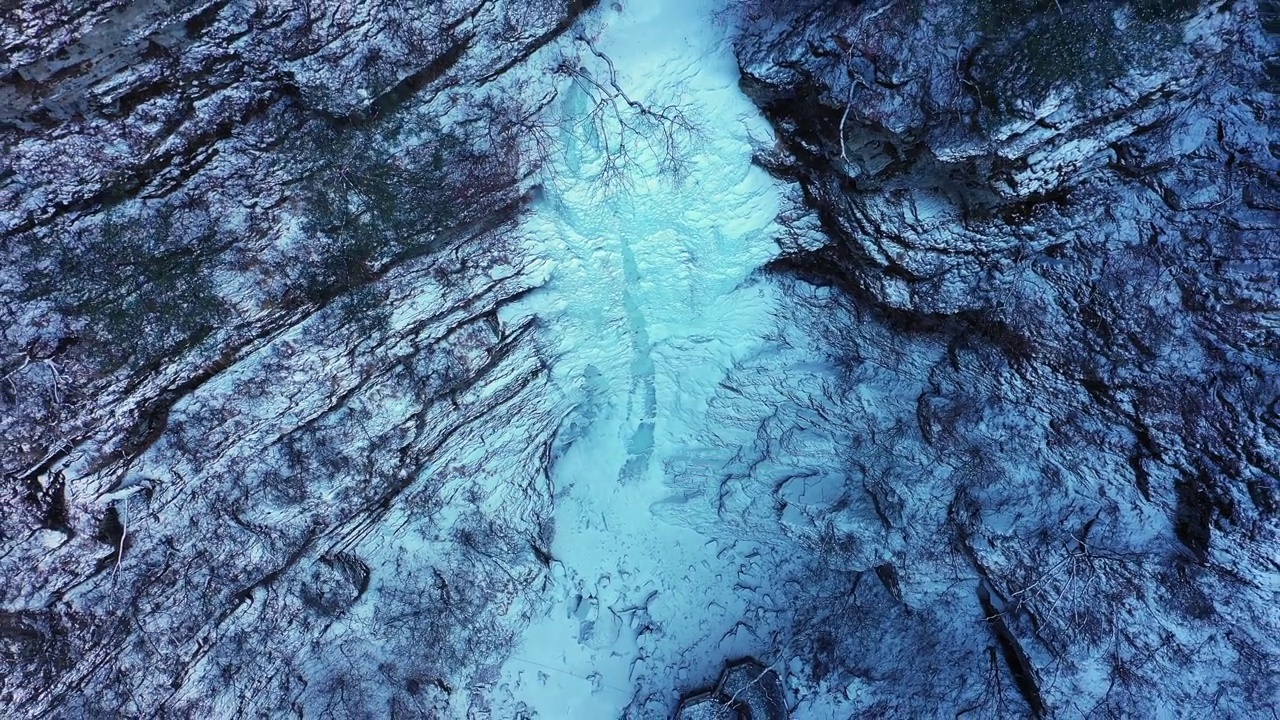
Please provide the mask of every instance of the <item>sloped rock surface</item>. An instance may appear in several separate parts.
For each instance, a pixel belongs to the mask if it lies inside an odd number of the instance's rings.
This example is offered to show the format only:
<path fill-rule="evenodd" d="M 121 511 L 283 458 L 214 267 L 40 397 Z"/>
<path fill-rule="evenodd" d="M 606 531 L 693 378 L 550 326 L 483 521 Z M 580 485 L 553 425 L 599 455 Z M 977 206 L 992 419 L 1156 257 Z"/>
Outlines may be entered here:
<path fill-rule="evenodd" d="M 1280 273 L 1274 69 L 1274 7 L 1265 3 L 1063 3 L 761 3 L 738 45 L 744 88 L 776 125 L 777 144 L 759 149 L 758 160 L 782 177 L 798 180 L 829 243 L 797 242 L 777 268 L 841 290 L 812 300 L 812 316 L 846 374 L 825 399 L 849 408 L 832 433 L 846 432 L 851 489 L 822 520 L 820 576 L 847 601 L 843 610 L 815 603 L 800 624 L 809 686 L 844 695 L 860 712 L 912 714 L 926 707 L 984 714 L 1151 716 L 1175 706 L 1190 714 L 1258 715 L 1280 694 L 1276 617 L 1270 608 L 1280 583 L 1276 555 L 1280 482 L 1280 309 L 1273 279 Z M 803 425 L 803 409 L 770 419 L 769 438 Z"/>
<path fill-rule="evenodd" d="M 0 705 L 8 716 L 112 717 L 302 715 L 436 717 L 486 711 L 483 689 L 510 646 L 545 575 L 550 526 L 542 441 L 558 419 L 532 319 L 508 318 L 503 309 L 545 281 L 545 270 L 519 254 L 513 233 L 527 167 L 515 120 L 539 108 L 515 103 L 513 68 L 566 28 L 589 3 L 259 3 L 219 0 L 193 3 L 10 3 L 0 10 L 0 208 L 0 507 Z"/>

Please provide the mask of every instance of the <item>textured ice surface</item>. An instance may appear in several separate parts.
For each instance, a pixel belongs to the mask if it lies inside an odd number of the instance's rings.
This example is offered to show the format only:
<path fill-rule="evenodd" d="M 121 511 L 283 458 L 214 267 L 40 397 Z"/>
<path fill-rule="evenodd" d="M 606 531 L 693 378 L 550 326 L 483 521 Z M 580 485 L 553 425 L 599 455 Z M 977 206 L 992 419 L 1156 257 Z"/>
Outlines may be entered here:
<path fill-rule="evenodd" d="M 680 691 L 713 683 L 727 659 L 768 649 L 775 629 L 771 592 L 787 562 L 779 547 L 750 540 L 717 519 L 714 467 L 730 457 L 724 447 L 706 447 L 709 406 L 733 365 L 769 352 L 778 292 L 755 272 L 778 251 L 773 236 L 781 196 L 775 181 L 751 162 L 751 139 L 769 138 L 769 127 L 739 90 L 736 62 L 724 30 L 711 16 L 720 3 L 653 0 L 605 13 L 592 41 L 617 67 L 619 84 L 631 98 L 660 105 L 681 101 L 700 132 L 685 150 L 686 171 L 676 178 L 657 172 L 661 157 L 643 146 L 621 189 L 600 182 L 604 157 L 589 119 L 595 98 L 576 85 L 562 93 L 564 154 L 549 171 L 545 197 L 527 226 L 534 254 L 549 260 L 552 283 L 517 312 L 534 312 L 549 319 L 547 336 L 559 357 L 552 371 L 568 396 L 581 399 L 561 427 L 555 450 L 556 529 L 553 604 L 529 629 L 505 670 L 505 692 L 541 717 L 592 720 L 616 716 L 661 717 L 673 711 Z M 601 77 L 608 69 L 590 53 L 583 53 L 589 72 Z M 713 468 L 698 474 L 703 458 L 713 458 Z"/>

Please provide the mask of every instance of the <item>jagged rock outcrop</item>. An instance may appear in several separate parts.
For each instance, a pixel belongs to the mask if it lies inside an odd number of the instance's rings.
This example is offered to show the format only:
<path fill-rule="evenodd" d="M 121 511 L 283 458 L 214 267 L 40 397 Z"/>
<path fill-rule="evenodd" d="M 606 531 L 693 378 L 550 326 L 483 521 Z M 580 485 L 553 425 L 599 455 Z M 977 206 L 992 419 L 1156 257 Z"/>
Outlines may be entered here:
<path fill-rule="evenodd" d="M 1275 4 L 1248 2 L 984 2 L 760 3 L 738 44 L 744 88 L 776 125 L 777 144 L 759 149 L 758 162 L 799 184 L 829 243 L 797 242 L 776 268 L 841 288 L 817 318 L 845 377 L 828 399 L 850 408 L 834 432 L 847 432 L 851 490 L 824 518 L 823 574 L 857 611 L 811 608 L 805 638 L 810 686 L 841 690 L 866 713 L 973 712 L 984 715 L 1145 716 L 1167 712 L 1245 716 L 1265 713 L 1280 693 L 1280 649 L 1272 598 L 1280 585 L 1280 383 L 1280 304 L 1274 282 L 1280 271 L 1280 147 L 1276 143 Z"/>
<path fill-rule="evenodd" d="M 676 713 L 675 720 L 718 720 L 789 720 L 782 683 L 776 671 L 749 658 L 729 664 L 712 690 L 685 698 Z"/>
<path fill-rule="evenodd" d="M 268 714 L 427 717 L 485 711 L 484 686 L 507 651 L 545 576 L 550 523 L 542 441 L 558 421 L 532 319 L 512 319 L 501 310 L 545 281 L 545 270 L 521 255 L 512 234 L 529 167 L 519 121 L 538 110 L 538 94 L 526 103 L 509 71 L 563 31 L 590 2 L 273 3 L 213 2 L 9 3 L 0 14 L 0 394 L 0 706 L 7 717 L 223 717 Z"/>

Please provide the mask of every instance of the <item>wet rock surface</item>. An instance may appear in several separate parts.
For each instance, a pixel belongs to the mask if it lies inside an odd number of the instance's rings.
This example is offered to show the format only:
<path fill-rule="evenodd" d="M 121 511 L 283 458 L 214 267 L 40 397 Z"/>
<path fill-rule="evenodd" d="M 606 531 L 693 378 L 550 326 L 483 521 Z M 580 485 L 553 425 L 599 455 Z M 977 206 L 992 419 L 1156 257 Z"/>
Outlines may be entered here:
<path fill-rule="evenodd" d="M 1280 691 L 1274 598 L 1280 481 L 1280 301 L 1275 289 L 1280 245 L 1274 76 L 1275 6 L 1250 2 L 1078 3 L 1034 2 L 761 3 L 738 44 L 744 89 L 774 122 L 778 142 L 758 150 L 758 162 L 801 185 L 811 218 L 798 211 L 790 251 L 775 269 L 839 289 L 812 303 L 846 378 L 826 395 L 846 407 L 849 473 L 863 484 L 828 514 L 831 587 L 859 610 L 848 617 L 813 609 L 801 674 L 815 687 L 844 690 L 852 707 L 871 714 L 941 707 L 985 715 L 1131 716 L 1166 711 L 1249 716 L 1264 712 Z"/>

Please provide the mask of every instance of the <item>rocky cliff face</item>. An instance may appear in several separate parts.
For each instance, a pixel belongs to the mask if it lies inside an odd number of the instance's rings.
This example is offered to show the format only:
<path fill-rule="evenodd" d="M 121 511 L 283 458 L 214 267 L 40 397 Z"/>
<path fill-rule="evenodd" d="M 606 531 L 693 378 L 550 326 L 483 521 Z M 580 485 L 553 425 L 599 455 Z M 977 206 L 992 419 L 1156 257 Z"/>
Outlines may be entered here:
<path fill-rule="evenodd" d="M 0 387 L 0 578 L 0 705 L 10 717 L 233 716 L 288 713 L 419 717 L 484 709 L 469 691 L 504 656 L 527 605 L 519 599 L 544 576 L 549 506 L 537 448 L 554 421 L 531 321 L 506 324 L 497 311 L 544 280 L 512 247 L 511 234 L 529 163 L 516 125 L 539 101 L 520 102 L 507 71 L 564 30 L 588 3 L 262 3 L 216 2 L 8 3 L 0 13 L 0 157 Z M 501 448 L 491 429 L 525 425 L 520 447 Z M 391 614 L 376 621 L 351 609 L 362 597 Z"/>
<path fill-rule="evenodd" d="M 1251 2 L 984 2 L 761 3 L 738 44 L 744 89 L 773 121 L 779 138 L 757 158 L 780 177 L 797 180 L 829 243 L 796 242 L 776 268 L 840 288 L 848 321 L 825 320 L 834 358 L 848 375 L 832 401 L 858 407 L 857 396 L 880 399 L 851 424 L 850 470 L 867 488 L 829 517 L 844 544 L 830 554 L 852 613 L 836 629 L 822 612 L 809 635 L 813 683 L 847 690 L 861 709 L 913 714 L 928 705 L 986 714 L 1145 716 L 1167 712 L 1254 716 L 1280 697 L 1273 604 L 1280 577 L 1275 557 L 1280 503 L 1280 299 L 1274 281 L 1280 271 L 1280 148 L 1276 143 L 1275 7 Z"/>
<path fill-rule="evenodd" d="M 794 717 L 961 716 L 1265 716 L 1279 695 L 1280 494 L 1280 147 L 1276 141 L 1275 3 L 1256 0 L 1031 0 L 642 4 L 614 37 L 579 18 L 594 1 L 0 3 L 0 714 L 17 717 L 533 717 L 517 693 L 540 693 L 538 708 L 568 707 L 547 687 L 590 687 L 571 704 L 657 717 L 725 654 L 753 654 L 786 685 Z M 777 140 L 754 155 L 780 182 L 750 168 L 746 138 L 767 132 L 733 88 L 722 27 L 661 46 L 670 67 L 644 66 L 647 41 L 619 42 L 630 26 L 671 39 L 665 18 L 735 24 L 743 88 L 772 122 Z M 777 188 L 795 190 L 767 281 L 751 276 L 775 239 L 766 234 Z M 502 667 L 532 619 L 566 611 L 540 630 L 547 646 L 510 674 Z M 578 505 L 562 536 L 597 547 L 556 552 L 557 513 Z M 537 188 L 539 164 L 559 151 L 561 187 Z M 687 204 L 662 176 L 679 170 L 688 191 L 724 194 Z M 542 214 L 536 243 L 518 220 L 529 206 Z"/>

